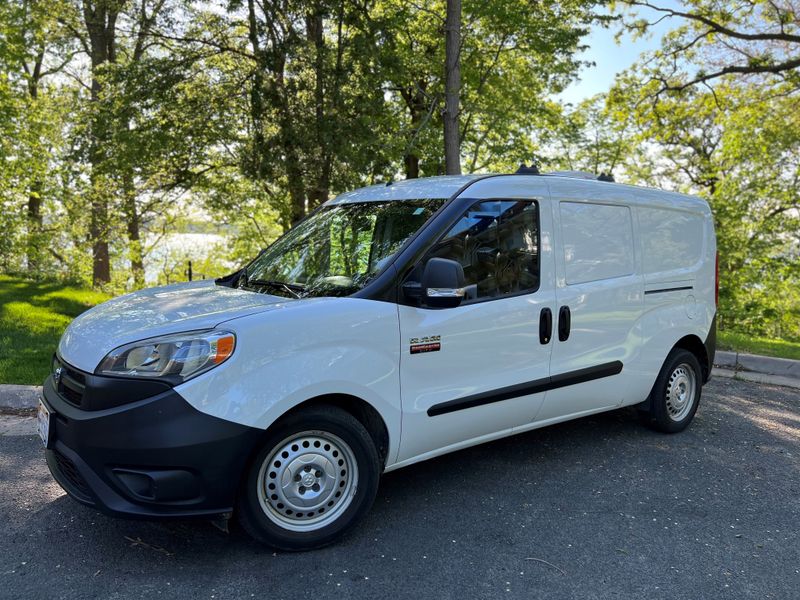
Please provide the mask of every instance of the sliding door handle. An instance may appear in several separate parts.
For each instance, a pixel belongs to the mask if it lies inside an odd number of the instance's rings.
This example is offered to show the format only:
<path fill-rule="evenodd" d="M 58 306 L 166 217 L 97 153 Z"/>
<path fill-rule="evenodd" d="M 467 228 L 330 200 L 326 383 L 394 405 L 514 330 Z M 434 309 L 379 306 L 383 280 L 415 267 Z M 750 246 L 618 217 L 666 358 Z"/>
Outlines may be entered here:
<path fill-rule="evenodd" d="M 540 313 L 539 334 L 541 344 L 545 345 L 549 343 L 552 335 L 552 324 L 553 326 L 552 311 L 548 308 L 543 308 Z"/>
<path fill-rule="evenodd" d="M 558 337 L 561 342 L 565 341 L 569 338 L 571 325 L 571 314 L 568 306 L 562 306 L 559 311 L 558 332 Z"/>

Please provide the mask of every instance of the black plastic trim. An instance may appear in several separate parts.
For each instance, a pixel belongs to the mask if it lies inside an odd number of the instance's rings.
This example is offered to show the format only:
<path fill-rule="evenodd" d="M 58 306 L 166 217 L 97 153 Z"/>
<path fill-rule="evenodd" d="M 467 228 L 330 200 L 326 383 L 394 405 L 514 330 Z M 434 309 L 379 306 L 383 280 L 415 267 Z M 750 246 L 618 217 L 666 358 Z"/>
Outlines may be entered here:
<path fill-rule="evenodd" d="M 544 378 L 473 395 L 445 402 L 431 406 L 427 412 L 428 416 L 435 416 L 528 395 L 578 384 L 619 374 L 623 368 L 623 364 L 620 360 Z"/>
<path fill-rule="evenodd" d="M 545 345 L 549 343 L 552 336 L 552 312 L 549 306 L 541 309 L 540 313 L 539 328 L 539 334 L 540 344 Z"/>
<path fill-rule="evenodd" d="M 80 370 L 69 364 L 56 353 L 55 360 L 63 370 L 62 379 L 56 386 L 56 390 L 61 398 L 83 410 L 90 411 L 102 410 L 150 398 L 167 391 L 173 388 L 168 382 L 141 378 L 100 376 Z M 78 402 L 74 394 L 70 395 L 67 389 L 77 392 L 81 385 Z"/>
<path fill-rule="evenodd" d="M 646 295 L 661 293 L 671 292 L 675 291 L 692 290 L 694 286 L 682 286 L 680 287 L 664 288 L 651 290 L 647 290 L 643 293 Z"/>
<path fill-rule="evenodd" d="M 56 481 L 78 502 L 95 506 L 106 514 L 138 518 L 207 517 L 231 513 L 243 469 L 263 438 L 263 430 L 235 423 L 200 412 L 172 389 L 143 400 L 101 410 L 87 411 L 70 404 L 56 392 L 52 376 L 43 385 L 44 401 L 53 416 L 51 423 L 52 442 L 46 453 L 48 465 Z M 127 475 L 132 475 L 147 483 L 150 488 L 144 491 Z M 118 392 L 130 384 L 130 380 L 116 380 Z"/>
<path fill-rule="evenodd" d="M 717 328 L 716 319 L 716 312 L 712 320 L 711 327 L 704 343 L 708 363 L 708 367 L 705 378 L 703 383 L 707 383 L 710 379 L 715 357 L 716 349 Z"/>
<path fill-rule="evenodd" d="M 558 326 L 558 338 L 560 342 L 564 342 L 569 338 L 571 325 L 571 314 L 568 306 L 564 305 L 559 309 Z"/>

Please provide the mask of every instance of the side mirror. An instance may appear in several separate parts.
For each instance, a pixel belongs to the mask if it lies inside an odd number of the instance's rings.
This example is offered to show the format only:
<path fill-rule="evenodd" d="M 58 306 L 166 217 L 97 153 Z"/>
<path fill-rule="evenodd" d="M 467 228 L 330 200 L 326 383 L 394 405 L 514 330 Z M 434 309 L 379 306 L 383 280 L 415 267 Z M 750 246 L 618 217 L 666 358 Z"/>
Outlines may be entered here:
<path fill-rule="evenodd" d="M 456 261 L 442 258 L 431 258 L 426 264 L 422 277 L 421 286 L 421 300 L 424 305 L 435 308 L 450 308 L 459 306 L 466 294 L 464 284 L 465 279 L 462 265 Z"/>

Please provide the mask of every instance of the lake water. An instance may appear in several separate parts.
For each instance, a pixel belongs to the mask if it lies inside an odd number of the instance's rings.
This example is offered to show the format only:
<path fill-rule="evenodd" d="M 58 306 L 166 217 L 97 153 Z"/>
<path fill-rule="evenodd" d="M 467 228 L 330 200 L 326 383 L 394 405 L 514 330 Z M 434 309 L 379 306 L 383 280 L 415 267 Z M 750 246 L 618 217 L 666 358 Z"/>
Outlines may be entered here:
<path fill-rule="evenodd" d="M 220 252 L 219 247 L 227 245 L 228 237 L 224 235 L 203 233 L 171 233 L 161 237 L 154 234 L 147 234 L 146 243 L 148 247 L 155 243 L 156 245 L 145 260 L 145 278 L 147 285 L 154 285 L 160 281 L 167 280 L 171 283 L 187 280 L 186 272 L 190 259 L 193 263 L 194 279 L 200 279 L 204 274 L 208 277 L 214 277 L 234 269 L 235 265 L 226 261 L 216 261 L 222 268 L 222 273 L 201 273 L 201 264 L 210 256 L 219 256 Z"/>

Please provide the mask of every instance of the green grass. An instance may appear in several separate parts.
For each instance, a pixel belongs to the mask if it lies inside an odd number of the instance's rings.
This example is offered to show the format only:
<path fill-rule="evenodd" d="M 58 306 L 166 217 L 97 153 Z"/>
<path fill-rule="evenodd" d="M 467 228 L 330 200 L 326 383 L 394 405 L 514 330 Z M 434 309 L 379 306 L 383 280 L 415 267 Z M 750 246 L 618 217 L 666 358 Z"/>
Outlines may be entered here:
<path fill-rule="evenodd" d="M 108 299 L 108 295 L 98 292 L 57 282 L 36 282 L 0 274 L 0 383 L 40 385 L 49 372 L 51 357 L 65 328 L 72 319 L 89 308 Z"/>
<path fill-rule="evenodd" d="M 752 337 L 747 335 L 733 332 L 724 332 L 720 331 L 717 338 L 718 344 L 718 349 L 767 356 L 800 360 L 800 343 L 786 341 L 773 339 Z"/>

